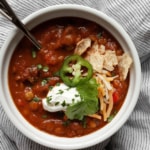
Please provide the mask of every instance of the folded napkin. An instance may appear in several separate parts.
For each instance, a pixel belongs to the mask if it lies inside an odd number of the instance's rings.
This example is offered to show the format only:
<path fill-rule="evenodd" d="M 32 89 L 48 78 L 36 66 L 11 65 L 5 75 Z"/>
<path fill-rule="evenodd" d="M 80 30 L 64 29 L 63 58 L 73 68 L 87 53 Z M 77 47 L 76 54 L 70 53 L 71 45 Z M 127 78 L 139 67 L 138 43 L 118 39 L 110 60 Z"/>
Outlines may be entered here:
<path fill-rule="evenodd" d="M 103 149 L 112 150 L 150 150 L 150 124 L 150 87 L 150 8 L 150 0 L 143 0 L 145 1 L 137 0 L 132 1 L 130 0 L 69 0 L 40 0 L 36 1 L 32 0 L 7 0 L 21 20 L 30 14 L 40 9 L 51 5 L 62 4 L 78 4 L 92 7 L 105 13 L 113 18 L 120 23 L 130 36 L 132 39 L 137 49 L 138 53 L 140 57 L 142 68 L 142 76 L 141 89 L 139 99 L 137 104 L 132 114 L 124 126 L 113 136 L 109 139 L 92 147 L 85 149 L 90 150 L 105 150 Z M 48 148 L 40 145 L 32 141 L 20 133 L 9 120 L 0 104 L 0 150 L 51 150 Z M 9 31 L 15 26 L 7 20 L 4 17 L 0 16 L 0 49 L 4 42 L 9 35 Z"/>

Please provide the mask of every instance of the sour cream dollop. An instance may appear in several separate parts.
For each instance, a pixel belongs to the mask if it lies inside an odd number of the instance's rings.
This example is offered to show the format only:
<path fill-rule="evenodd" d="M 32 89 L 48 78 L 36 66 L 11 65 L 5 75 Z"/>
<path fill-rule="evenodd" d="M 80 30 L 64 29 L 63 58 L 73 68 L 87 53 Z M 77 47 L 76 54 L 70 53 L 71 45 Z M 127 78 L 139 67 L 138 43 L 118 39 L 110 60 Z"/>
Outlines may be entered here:
<path fill-rule="evenodd" d="M 71 104 L 76 103 L 82 100 L 81 99 L 81 98 L 79 93 L 75 87 L 69 87 L 63 83 L 59 83 L 61 84 L 55 86 L 48 92 L 47 97 L 42 100 L 42 103 L 44 110 L 51 112 L 64 111 L 66 111 L 67 107 Z"/>

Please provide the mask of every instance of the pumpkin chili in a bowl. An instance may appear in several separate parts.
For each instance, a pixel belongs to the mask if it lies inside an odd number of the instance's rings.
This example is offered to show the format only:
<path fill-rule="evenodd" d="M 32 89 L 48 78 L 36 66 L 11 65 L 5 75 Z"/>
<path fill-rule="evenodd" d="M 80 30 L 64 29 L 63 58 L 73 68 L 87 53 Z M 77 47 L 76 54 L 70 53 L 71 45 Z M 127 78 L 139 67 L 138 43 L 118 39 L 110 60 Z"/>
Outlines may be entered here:
<path fill-rule="evenodd" d="M 76 137 L 86 135 L 95 131 L 101 128 L 107 124 L 113 119 L 120 109 L 123 103 L 127 93 L 129 84 L 129 70 L 132 63 L 132 59 L 122 48 L 115 38 L 107 31 L 99 25 L 91 21 L 79 18 L 69 17 L 65 17 L 63 18 L 57 18 L 43 23 L 39 25 L 32 30 L 33 35 L 38 39 L 42 46 L 41 50 L 36 50 L 30 42 L 25 38 L 23 38 L 15 50 L 11 59 L 9 70 L 9 86 L 12 97 L 18 109 L 25 119 L 38 129 L 54 135 L 66 137 Z"/>

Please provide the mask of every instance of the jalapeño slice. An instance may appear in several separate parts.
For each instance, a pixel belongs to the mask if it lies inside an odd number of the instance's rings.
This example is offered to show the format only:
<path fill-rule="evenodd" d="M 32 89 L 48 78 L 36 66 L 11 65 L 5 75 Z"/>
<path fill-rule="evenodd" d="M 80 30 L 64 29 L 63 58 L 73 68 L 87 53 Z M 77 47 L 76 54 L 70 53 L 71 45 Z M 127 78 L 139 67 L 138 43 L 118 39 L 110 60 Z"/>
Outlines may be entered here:
<path fill-rule="evenodd" d="M 71 86 L 75 86 L 89 80 L 92 77 L 93 71 L 91 64 L 86 60 L 81 57 L 82 56 L 76 55 L 72 55 L 70 56 L 65 59 L 61 69 L 60 70 L 60 76 L 62 80 L 63 80 L 66 85 Z"/>

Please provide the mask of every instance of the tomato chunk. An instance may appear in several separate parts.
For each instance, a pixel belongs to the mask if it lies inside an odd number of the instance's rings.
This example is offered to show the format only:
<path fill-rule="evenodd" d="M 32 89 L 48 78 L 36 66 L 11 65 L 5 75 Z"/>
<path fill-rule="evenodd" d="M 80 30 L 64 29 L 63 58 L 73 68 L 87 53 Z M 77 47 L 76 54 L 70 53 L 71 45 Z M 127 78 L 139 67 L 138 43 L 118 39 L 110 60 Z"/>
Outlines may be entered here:
<path fill-rule="evenodd" d="M 113 94 L 113 102 L 116 103 L 119 101 L 119 94 L 116 90 Z"/>

